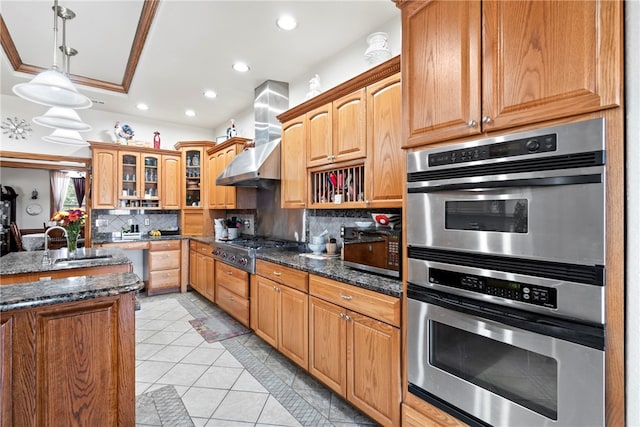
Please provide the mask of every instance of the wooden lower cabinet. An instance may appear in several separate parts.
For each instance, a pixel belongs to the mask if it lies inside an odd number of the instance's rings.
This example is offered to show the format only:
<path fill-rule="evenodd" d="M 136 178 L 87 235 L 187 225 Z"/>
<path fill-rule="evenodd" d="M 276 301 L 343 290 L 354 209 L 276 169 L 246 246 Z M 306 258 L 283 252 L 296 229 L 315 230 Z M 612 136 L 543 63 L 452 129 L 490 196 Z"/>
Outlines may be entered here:
<path fill-rule="evenodd" d="M 245 326 L 250 327 L 249 279 L 249 273 L 219 261 L 215 260 L 214 274 L 215 280 L 215 302 L 218 306 Z"/>
<path fill-rule="evenodd" d="M 454 417 L 434 407 L 428 409 L 420 412 L 408 405 L 404 403 L 402 405 L 402 427 L 423 427 L 427 426 L 434 427 L 466 427 L 466 424 Z"/>
<path fill-rule="evenodd" d="M 308 369 L 308 312 L 307 273 L 259 260 L 256 269 L 258 274 L 251 276 L 251 326 L 255 333 L 294 362 L 306 370 Z"/>
<path fill-rule="evenodd" d="M 3 426 L 69 426 L 73 425 L 100 426 L 131 426 L 135 424 L 135 333 L 134 292 L 122 295 L 2 313 L 0 324 L 0 376 L 2 392 L 0 420 Z"/>
<path fill-rule="evenodd" d="M 190 241 L 189 248 L 189 282 L 192 288 L 212 302 L 215 302 L 214 270 L 214 260 L 212 256 L 212 246 L 194 241 Z"/>
<path fill-rule="evenodd" d="M 164 293 L 180 291 L 181 279 L 181 240 L 167 240 L 165 241 L 155 241 L 149 242 L 149 279 L 147 289 L 148 296 Z"/>
<path fill-rule="evenodd" d="M 400 360 L 401 336 L 398 327 L 345 307 L 345 305 L 354 307 L 361 306 L 367 311 L 378 312 L 382 318 L 397 318 L 400 310 L 399 299 L 386 296 L 331 280 L 310 275 L 309 284 L 309 372 L 338 394 L 342 396 L 383 426 L 396 426 L 400 424 L 401 384 Z M 388 300 L 390 311 L 382 307 L 363 305 L 366 299 L 360 297 Z M 341 299 L 345 304 L 338 304 Z"/>

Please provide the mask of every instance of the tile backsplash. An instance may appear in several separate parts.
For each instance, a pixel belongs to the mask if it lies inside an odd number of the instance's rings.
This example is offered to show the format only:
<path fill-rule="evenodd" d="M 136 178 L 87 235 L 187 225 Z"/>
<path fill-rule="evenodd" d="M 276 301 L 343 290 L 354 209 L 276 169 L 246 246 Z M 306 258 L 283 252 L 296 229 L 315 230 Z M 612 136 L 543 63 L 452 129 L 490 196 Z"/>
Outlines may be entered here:
<path fill-rule="evenodd" d="M 131 225 L 137 225 L 139 230 L 143 235 L 152 230 L 176 230 L 179 226 L 179 217 L 177 211 L 165 211 L 162 213 L 153 213 L 147 212 L 140 214 L 134 211 L 130 214 L 114 214 L 109 211 L 94 210 L 92 213 L 92 219 L 93 223 L 91 229 L 93 239 L 99 234 L 103 235 L 106 233 L 120 232 L 131 229 Z M 149 221 L 147 226 L 145 220 Z"/>

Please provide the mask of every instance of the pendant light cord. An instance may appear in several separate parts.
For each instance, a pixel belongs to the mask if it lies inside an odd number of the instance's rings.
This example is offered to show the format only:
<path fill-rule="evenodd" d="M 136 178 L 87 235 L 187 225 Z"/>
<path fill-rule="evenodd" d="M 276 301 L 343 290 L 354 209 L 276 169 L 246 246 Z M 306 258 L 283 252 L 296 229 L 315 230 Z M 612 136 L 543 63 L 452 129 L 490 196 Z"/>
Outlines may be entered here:
<path fill-rule="evenodd" d="M 58 70 L 57 61 L 58 39 L 58 19 L 57 15 L 58 11 L 58 0 L 54 0 L 53 12 L 54 20 L 54 25 L 53 29 L 54 33 L 54 38 L 53 45 L 54 43 L 53 54 L 53 63 L 52 67 L 54 70 Z"/>

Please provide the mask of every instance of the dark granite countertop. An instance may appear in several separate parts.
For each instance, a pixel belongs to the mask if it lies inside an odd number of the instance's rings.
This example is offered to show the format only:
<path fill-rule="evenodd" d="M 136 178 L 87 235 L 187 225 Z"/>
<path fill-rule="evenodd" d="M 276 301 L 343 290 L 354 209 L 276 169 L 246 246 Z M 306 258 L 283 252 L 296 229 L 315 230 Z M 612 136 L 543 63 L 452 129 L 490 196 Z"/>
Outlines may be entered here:
<path fill-rule="evenodd" d="M 50 264 L 43 264 L 43 258 L 46 251 L 33 251 L 11 252 L 0 258 L 0 275 L 6 275 L 28 273 L 34 273 L 64 270 L 78 268 L 93 267 L 126 264 L 132 263 L 123 250 L 116 248 L 81 248 L 77 250 L 76 259 L 70 262 L 62 260 L 67 257 L 66 248 L 49 251 Z"/>
<path fill-rule="evenodd" d="M 119 243 L 146 242 L 150 241 L 173 240 L 181 240 L 190 238 L 194 238 L 190 236 L 180 235 L 164 235 L 153 237 L 146 235 L 138 239 L 114 239 L 109 232 L 104 234 L 96 236 L 97 237 L 92 238 L 92 244 L 103 244 L 110 243 L 108 244 Z"/>
<path fill-rule="evenodd" d="M 143 288 L 144 284 L 135 273 L 114 273 L 92 276 L 82 276 L 46 281 L 42 281 L 0 286 L 0 312 L 6 312 L 21 309 L 28 309 L 48 305 L 85 300 L 122 294 L 137 291 Z"/>
<path fill-rule="evenodd" d="M 402 281 L 399 279 L 395 279 L 361 271 L 345 266 L 343 262 L 339 257 L 331 258 L 316 259 L 301 255 L 298 251 L 293 251 L 278 249 L 261 251 L 257 255 L 257 259 L 260 259 L 307 272 L 342 282 L 362 288 L 399 298 L 402 296 Z"/>

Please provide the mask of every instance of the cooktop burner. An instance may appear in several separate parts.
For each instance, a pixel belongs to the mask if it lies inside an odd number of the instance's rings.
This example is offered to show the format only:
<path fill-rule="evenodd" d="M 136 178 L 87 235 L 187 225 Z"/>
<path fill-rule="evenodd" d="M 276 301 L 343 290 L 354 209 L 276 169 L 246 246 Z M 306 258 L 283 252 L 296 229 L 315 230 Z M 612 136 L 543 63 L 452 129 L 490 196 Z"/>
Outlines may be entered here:
<path fill-rule="evenodd" d="M 292 241 L 276 240 L 258 236 L 254 237 L 245 237 L 236 239 L 215 241 L 213 245 L 213 257 L 216 259 L 241 269 L 250 273 L 255 273 L 255 256 L 260 250 L 278 248 L 292 248 L 297 247 L 301 243 Z"/>

